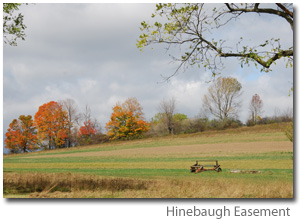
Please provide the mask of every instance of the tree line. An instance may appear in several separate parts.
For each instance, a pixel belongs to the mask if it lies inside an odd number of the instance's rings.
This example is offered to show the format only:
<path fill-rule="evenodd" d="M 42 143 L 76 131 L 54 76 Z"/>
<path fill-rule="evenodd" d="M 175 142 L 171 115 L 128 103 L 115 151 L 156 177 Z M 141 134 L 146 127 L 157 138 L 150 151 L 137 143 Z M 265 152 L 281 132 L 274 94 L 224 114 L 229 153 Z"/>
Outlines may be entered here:
<path fill-rule="evenodd" d="M 122 103 L 118 102 L 112 109 L 113 111 L 105 127 L 107 131 L 104 134 L 98 120 L 92 117 L 90 107 L 86 104 L 84 112 L 79 113 L 78 108 L 74 100 L 68 99 L 59 102 L 51 101 L 40 106 L 33 118 L 31 115 L 20 115 L 18 119 L 14 119 L 10 124 L 5 135 L 5 146 L 13 153 L 34 151 L 40 149 L 51 149 L 71 147 L 83 145 L 103 143 L 112 140 L 126 140 L 140 138 L 147 136 L 158 136 L 175 134 L 200 132 L 213 129 L 218 130 L 242 126 L 243 124 L 238 118 L 241 105 L 240 97 L 242 93 L 242 85 L 238 82 L 236 78 L 228 77 L 219 77 L 212 82 L 203 98 L 202 112 L 194 118 L 190 118 L 186 115 L 181 113 L 175 113 L 177 103 L 175 98 L 163 99 L 158 106 L 158 112 L 149 122 L 145 120 L 142 106 L 135 97 L 129 98 Z M 263 108 L 263 102 L 258 94 L 254 94 L 251 99 L 249 105 L 249 118 L 246 124 L 248 126 L 278 122 L 283 122 L 292 121 L 293 117 L 292 111 L 287 112 L 285 115 L 279 115 L 278 110 L 274 118 L 266 117 L 262 118 Z M 209 120 L 210 116 L 207 115 L 212 115 L 213 119 Z"/>
<path fill-rule="evenodd" d="M 51 101 L 40 106 L 33 118 L 31 115 L 20 115 L 18 119 L 14 119 L 10 124 L 5 135 L 5 147 L 9 149 L 11 153 L 26 152 L 34 151 L 40 149 L 45 150 L 49 149 L 64 148 L 84 145 L 102 143 L 110 140 L 131 139 L 140 137 L 149 130 L 150 124 L 144 120 L 142 108 L 136 98 L 128 98 L 123 104 L 117 103 L 113 108 L 110 120 L 105 127 L 108 133 L 104 134 L 98 121 L 92 117 L 90 107 L 86 106 L 83 113 L 78 113 L 78 108 L 74 100 L 70 99 L 64 100 L 60 102 Z"/>

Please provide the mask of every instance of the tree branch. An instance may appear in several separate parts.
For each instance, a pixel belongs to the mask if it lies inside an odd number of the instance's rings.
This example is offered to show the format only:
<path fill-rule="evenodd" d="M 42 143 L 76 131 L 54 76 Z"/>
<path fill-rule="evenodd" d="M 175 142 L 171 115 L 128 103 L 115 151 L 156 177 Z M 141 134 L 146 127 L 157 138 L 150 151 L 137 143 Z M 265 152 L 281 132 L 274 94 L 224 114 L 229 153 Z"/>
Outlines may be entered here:
<path fill-rule="evenodd" d="M 276 3 L 276 5 L 280 8 L 287 14 L 291 17 L 293 18 L 293 12 L 290 11 L 280 3 Z"/>
<path fill-rule="evenodd" d="M 277 2 L 277 6 L 281 8 L 283 11 L 276 10 L 271 8 L 258 8 L 259 4 L 257 2 L 254 7 L 255 8 L 232 8 L 229 3 L 225 3 L 225 4 L 229 11 L 228 13 L 239 12 L 250 13 L 248 12 L 262 13 L 271 14 L 275 15 L 280 16 L 286 20 L 291 26 L 291 27 L 293 31 L 293 13 L 286 9 L 282 4 L 278 3 Z"/>
<path fill-rule="evenodd" d="M 239 57 L 244 58 L 246 57 L 251 58 L 257 62 L 261 65 L 266 68 L 269 68 L 273 62 L 274 62 L 278 59 L 282 57 L 294 56 L 293 55 L 293 50 L 284 50 L 277 53 L 271 58 L 270 58 L 266 61 L 262 60 L 261 57 L 257 56 L 259 55 L 255 53 L 245 53 L 247 54 L 239 53 L 220 53 L 220 57 Z"/>

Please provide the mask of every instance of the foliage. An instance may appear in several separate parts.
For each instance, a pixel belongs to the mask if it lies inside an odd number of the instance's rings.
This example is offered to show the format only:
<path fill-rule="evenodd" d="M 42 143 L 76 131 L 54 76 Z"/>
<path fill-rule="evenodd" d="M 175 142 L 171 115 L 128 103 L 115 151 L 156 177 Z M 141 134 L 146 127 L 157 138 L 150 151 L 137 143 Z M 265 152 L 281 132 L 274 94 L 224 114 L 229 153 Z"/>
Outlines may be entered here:
<path fill-rule="evenodd" d="M 148 131 L 150 127 L 149 123 L 143 120 L 143 114 L 141 106 L 135 98 L 128 98 L 122 105 L 118 104 L 113 107 L 113 112 L 110 121 L 106 124 L 106 128 L 108 131 L 107 135 L 109 136 L 111 140 L 122 139 L 130 139 L 142 137 L 144 133 Z"/>
<path fill-rule="evenodd" d="M 173 132 L 174 134 L 178 134 L 185 133 L 187 128 L 189 128 L 190 124 L 189 120 L 187 116 L 188 115 L 186 115 L 182 113 L 175 113 L 172 118 L 174 123 L 173 130 L 174 128 Z"/>
<path fill-rule="evenodd" d="M 176 113 L 173 117 L 173 134 L 183 134 L 194 133 L 212 130 L 223 130 L 231 128 L 237 128 L 243 126 L 243 124 L 240 120 L 229 118 L 224 120 L 216 119 L 210 120 L 207 118 L 197 117 L 193 118 L 189 118 L 184 114 Z M 168 134 L 168 129 L 164 122 L 164 118 L 163 114 L 159 113 L 152 118 L 151 127 L 149 135 L 152 136 L 164 136 Z M 157 118 L 161 118 L 158 121 Z"/>
<path fill-rule="evenodd" d="M 157 125 L 157 124 L 162 122 L 164 114 L 162 113 L 156 113 L 152 119 L 151 117 L 151 123 L 155 125 Z"/>
<path fill-rule="evenodd" d="M 91 140 L 90 144 L 99 144 L 109 142 L 109 138 L 108 135 L 104 134 L 100 132 L 95 133 L 97 134 L 91 136 Z"/>
<path fill-rule="evenodd" d="M 218 120 L 214 119 L 209 122 L 209 126 L 208 129 L 217 130 L 224 130 L 230 128 L 237 128 L 242 126 L 243 125 L 241 121 L 239 120 L 234 119 Z"/>
<path fill-rule="evenodd" d="M 255 124 L 255 122 L 251 119 L 249 119 L 246 121 L 246 125 L 249 127 L 256 125 Z"/>
<path fill-rule="evenodd" d="M 237 113 L 240 106 L 239 98 L 243 92 L 241 92 L 242 86 L 237 80 L 236 78 L 226 77 L 218 77 L 212 84 L 208 89 L 208 93 L 204 95 L 203 100 L 203 107 L 210 113 L 217 118 L 221 120 L 235 119 L 237 117 Z"/>
<path fill-rule="evenodd" d="M 173 115 L 173 119 L 176 121 L 182 121 L 188 118 L 187 115 L 186 115 L 182 113 L 177 113 Z"/>
<path fill-rule="evenodd" d="M 209 122 L 208 118 L 196 118 L 191 120 L 191 124 L 190 128 L 187 133 L 191 133 L 202 132 L 206 130 L 208 130 L 210 121 Z"/>
<path fill-rule="evenodd" d="M 165 114 L 163 113 L 157 113 L 157 115 L 156 113 L 152 119 L 151 117 L 151 123 L 156 124 L 163 122 Z M 172 118 L 176 121 L 182 121 L 186 119 L 188 119 L 187 115 L 186 115 L 182 113 L 175 113 Z"/>
<path fill-rule="evenodd" d="M 34 117 L 38 130 L 38 135 L 40 143 L 43 148 L 54 149 L 58 147 L 63 147 L 68 136 L 68 129 L 69 123 L 67 113 L 63 108 L 62 105 L 54 101 L 49 101 L 51 102 L 46 103 L 39 107 L 38 111 Z"/>
<path fill-rule="evenodd" d="M 168 121 L 167 113 L 156 113 L 152 119 L 151 117 L 151 131 L 150 133 L 155 136 L 157 135 L 160 136 L 170 134 L 170 130 L 167 125 L 170 124 L 172 129 L 171 133 L 175 134 L 179 134 L 186 131 L 186 129 L 190 127 L 188 116 L 182 113 L 177 113 L 173 114 L 173 115 L 168 124 L 168 122 Z"/>
<path fill-rule="evenodd" d="M 87 121 L 89 122 L 84 122 L 84 125 L 80 127 L 79 132 L 78 131 L 79 136 L 88 136 L 95 135 L 97 131 L 98 130 L 94 127 L 94 123 L 89 120 Z"/>
<path fill-rule="evenodd" d="M 14 15 L 14 12 L 18 10 L 21 5 L 20 3 L 3 3 L 3 38 L 4 44 L 8 44 L 14 46 L 18 45 L 17 44 L 17 39 L 20 39 L 25 40 L 25 34 L 24 30 L 26 29 L 26 25 L 23 22 L 23 16 L 20 12 L 18 15 Z"/>
<path fill-rule="evenodd" d="M 84 125 L 80 127 L 79 131 L 78 132 L 78 136 L 84 144 L 88 144 L 91 143 L 92 137 L 96 135 L 97 131 L 97 130 L 94 123 L 92 121 L 88 120 L 87 122 L 84 122 Z"/>
<path fill-rule="evenodd" d="M 222 38 L 222 27 L 226 26 L 231 28 L 232 23 L 245 14 L 261 14 L 277 16 L 286 20 L 293 31 L 293 8 L 292 4 L 282 4 L 278 3 L 270 5 L 263 6 L 258 3 L 254 4 L 234 4 L 236 3 L 216 4 L 213 8 L 210 4 L 198 3 L 192 4 L 188 3 L 184 4 L 160 4 L 156 4 L 156 9 L 151 18 L 159 18 L 151 24 L 145 21 L 142 22 L 140 28 L 142 32 L 136 46 L 142 50 L 147 46 L 151 44 L 163 44 L 167 45 L 167 49 L 171 49 L 171 47 L 178 47 L 181 49 L 185 49 L 180 57 L 173 56 L 173 60 L 178 61 L 180 64 L 175 73 L 167 78 L 168 79 L 177 73 L 180 67 L 197 65 L 211 71 L 213 75 L 218 74 L 224 67 L 222 58 L 234 57 L 239 59 L 242 67 L 253 62 L 255 66 L 262 65 L 262 71 L 269 71 L 271 65 L 281 58 L 288 58 L 287 66 L 292 66 L 293 60 L 293 46 L 283 50 L 279 39 L 273 38 L 269 40 L 264 40 L 256 46 L 248 46 L 249 42 L 243 43 L 244 38 L 242 36 L 236 44 L 227 45 L 228 42 Z M 220 39 L 213 39 L 216 37 L 220 37 Z"/>
<path fill-rule="evenodd" d="M 275 108 L 276 109 L 275 112 L 274 116 L 270 117 L 266 117 L 260 118 L 259 119 L 257 123 L 258 124 L 260 125 L 265 124 L 281 123 L 288 122 L 293 122 L 293 109 L 289 108 L 281 112 Z"/>
<path fill-rule="evenodd" d="M 12 153 L 16 153 L 21 151 L 24 152 L 32 151 L 36 149 L 37 149 L 37 138 L 36 127 L 32 119 L 32 115 L 24 116 L 26 115 L 22 115 L 18 117 L 20 118 L 19 119 L 15 119 L 11 122 L 7 131 L 5 135 L 6 136 L 5 143 L 6 148 L 8 148 Z"/>

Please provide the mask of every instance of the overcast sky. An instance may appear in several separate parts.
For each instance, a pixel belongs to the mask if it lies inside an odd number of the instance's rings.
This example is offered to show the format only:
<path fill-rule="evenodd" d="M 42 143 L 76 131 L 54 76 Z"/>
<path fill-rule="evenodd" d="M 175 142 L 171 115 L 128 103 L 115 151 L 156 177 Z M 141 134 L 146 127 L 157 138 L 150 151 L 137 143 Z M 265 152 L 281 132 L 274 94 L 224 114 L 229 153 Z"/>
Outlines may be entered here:
<path fill-rule="evenodd" d="M 10 122 L 21 115 L 34 115 L 37 111 L 39 106 L 52 100 L 56 101 L 70 98 L 75 100 L 80 110 L 84 110 L 85 105 L 89 105 L 93 115 L 101 124 L 103 128 L 108 121 L 112 112 L 112 108 L 118 101 L 122 102 L 129 97 L 136 97 L 143 107 L 146 119 L 150 120 L 158 110 L 158 103 L 165 98 L 175 97 L 177 101 L 177 107 L 176 112 L 186 114 L 190 117 L 197 115 L 201 108 L 203 96 L 206 92 L 211 78 L 210 73 L 196 67 L 180 72 L 167 83 L 163 82 L 161 75 L 171 75 L 175 70 L 177 64 L 170 63 L 171 59 L 163 47 L 158 45 L 146 48 L 144 52 L 140 52 L 136 47 L 136 41 L 140 33 L 139 27 L 142 20 L 151 21 L 151 16 L 156 6 L 152 4 L 32 4 L 21 7 L 27 28 L 25 41 L 19 41 L 17 48 L 5 44 L 3 58 L 3 99 L 4 133 Z M 249 116 L 248 107 L 252 96 L 256 93 L 262 98 L 264 105 L 264 116 L 273 116 L 276 107 L 282 111 L 293 107 L 293 96 L 288 96 L 293 82 L 293 69 L 285 67 L 285 61 L 281 60 L 271 67 L 273 71 L 266 73 L 261 73 L 259 69 L 251 67 L 242 69 L 236 59 L 226 59 L 225 63 L 226 67 L 221 75 L 236 77 L 243 87 L 242 99 L 243 103 L 239 119 L 245 123 Z M 284 20 L 273 16 L 246 16 L 235 22 L 222 32 L 223 39 L 231 40 L 242 36 L 250 42 L 262 44 L 268 37 L 281 38 L 282 47 L 290 47 L 293 43 L 293 34 L 288 23 Z"/>

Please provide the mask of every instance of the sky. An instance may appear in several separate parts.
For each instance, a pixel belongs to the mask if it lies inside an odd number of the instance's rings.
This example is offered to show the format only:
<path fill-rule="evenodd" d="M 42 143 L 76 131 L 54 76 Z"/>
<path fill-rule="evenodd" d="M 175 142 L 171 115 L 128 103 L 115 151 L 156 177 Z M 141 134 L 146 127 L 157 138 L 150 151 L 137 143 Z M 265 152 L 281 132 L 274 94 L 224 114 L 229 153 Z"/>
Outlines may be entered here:
<path fill-rule="evenodd" d="M 23 5 L 20 10 L 24 14 L 26 27 L 26 41 L 18 41 L 18 47 L 4 45 L 3 50 L 3 129 L 5 133 L 11 121 L 21 115 L 34 115 L 40 106 L 52 100 L 57 101 L 69 98 L 74 99 L 81 113 L 87 104 L 91 108 L 92 116 L 98 120 L 105 132 L 105 125 L 109 120 L 114 105 L 118 102 L 122 102 L 131 97 L 136 97 L 144 109 L 145 119 L 150 120 L 158 111 L 158 105 L 164 99 L 174 97 L 177 103 L 176 112 L 185 114 L 192 118 L 201 112 L 203 95 L 206 93 L 212 79 L 210 72 L 195 66 L 179 72 L 168 82 L 164 82 L 163 76 L 169 76 L 175 71 L 177 64 L 173 63 L 168 51 L 163 46 L 155 45 L 148 47 L 142 52 L 135 45 L 141 32 L 139 28 L 142 21 L 152 21 L 151 16 L 155 8 L 155 4 L 37 4 Z M 286 68 L 284 59 L 271 66 L 272 72 L 264 73 L 252 66 L 242 68 L 236 59 L 227 59 L 223 61 L 226 67 L 220 75 L 235 77 L 242 85 L 243 93 L 241 97 L 242 105 L 239 119 L 245 123 L 249 116 L 249 104 L 253 94 L 259 94 L 264 103 L 263 116 L 273 116 L 276 110 L 284 111 L 293 108 L 293 94 L 289 97 L 289 91 L 293 84 L 293 68 Z M 260 44 L 269 38 L 280 38 L 282 46 L 287 48 L 293 45 L 293 34 L 288 23 L 284 20 L 273 16 L 252 16 L 245 15 L 222 30 L 222 39 L 228 40 L 228 44 L 243 36 L 245 40 L 252 44 Z M 179 50 L 174 50 L 173 53 L 178 56 Z"/>

